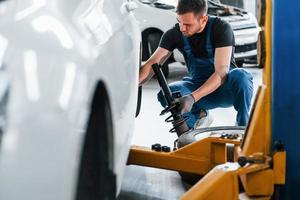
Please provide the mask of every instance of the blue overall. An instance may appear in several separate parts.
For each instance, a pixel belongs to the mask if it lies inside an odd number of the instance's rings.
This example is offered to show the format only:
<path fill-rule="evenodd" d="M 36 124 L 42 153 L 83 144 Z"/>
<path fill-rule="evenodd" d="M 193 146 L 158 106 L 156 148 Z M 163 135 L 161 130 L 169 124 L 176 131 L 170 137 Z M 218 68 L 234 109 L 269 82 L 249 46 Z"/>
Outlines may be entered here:
<path fill-rule="evenodd" d="M 195 122 L 199 119 L 200 111 L 201 109 L 208 110 L 220 107 L 229 107 L 233 106 L 237 112 L 236 122 L 240 126 L 244 126 L 248 123 L 250 105 L 253 93 L 253 88 L 252 75 L 243 69 L 237 68 L 231 66 L 229 72 L 225 81 L 218 89 L 194 103 L 191 112 L 182 114 L 189 117 L 187 123 L 190 128 L 194 128 Z M 184 47 L 184 51 L 186 55 L 187 66 L 189 74 L 180 81 L 169 84 L 170 89 L 172 93 L 178 91 L 183 96 L 191 93 L 197 89 L 215 72 L 214 65 L 214 58 L 215 50 L 211 42 L 212 25 L 215 21 L 215 17 L 209 17 L 207 31 L 205 47 L 209 57 L 195 57 L 193 53 L 187 37 L 183 35 Z M 161 91 L 158 94 L 158 99 L 162 106 L 166 107 L 166 102 Z"/>

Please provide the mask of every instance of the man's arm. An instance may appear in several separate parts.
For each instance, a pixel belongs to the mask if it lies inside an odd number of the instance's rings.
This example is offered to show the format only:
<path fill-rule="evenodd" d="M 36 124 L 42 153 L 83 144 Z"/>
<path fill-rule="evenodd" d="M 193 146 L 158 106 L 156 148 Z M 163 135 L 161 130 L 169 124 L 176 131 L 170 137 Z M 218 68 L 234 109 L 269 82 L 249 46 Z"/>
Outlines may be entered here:
<path fill-rule="evenodd" d="M 151 57 L 150 57 L 140 69 L 139 74 L 139 85 L 141 85 L 151 79 L 154 74 L 153 70 L 152 69 L 152 65 L 157 63 L 161 64 L 164 63 L 171 53 L 169 50 L 159 47 L 158 47 Z"/>
<path fill-rule="evenodd" d="M 228 46 L 226 47 L 216 48 L 215 53 L 215 62 L 214 60 L 215 66 L 215 71 L 207 81 L 199 88 L 192 93 L 193 98 L 194 97 L 196 103 L 198 101 L 205 96 L 213 92 L 221 86 L 224 82 L 229 71 L 230 62 L 231 60 L 232 50 L 232 46 Z"/>

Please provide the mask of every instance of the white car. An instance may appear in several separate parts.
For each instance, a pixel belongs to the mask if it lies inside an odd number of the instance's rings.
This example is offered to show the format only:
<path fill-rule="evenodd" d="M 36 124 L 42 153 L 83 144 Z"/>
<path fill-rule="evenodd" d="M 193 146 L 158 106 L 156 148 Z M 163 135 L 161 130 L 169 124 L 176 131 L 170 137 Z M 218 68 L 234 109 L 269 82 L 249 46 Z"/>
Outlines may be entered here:
<path fill-rule="evenodd" d="M 132 12 L 136 7 L 135 3 L 125 0 L 1 0 L 0 5 L 0 122 L 1 127 L 0 160 L 0 200 L 64 200 L 113 199 L 120 190 L 120 184 L 127 160 L 135 118 L 138 86 L 138 73 L 140 62 L 140 45 L 141 39 L 139 26 Z"/>
<path fill-rule="evenodd" d="M 234 32 L 236 45 L 235 48 L 235 57 L 237 65 L 241 67 L 244 62 L 256 62 L 257 51 L 256 48 L 256 44 L 260 30 L 256 19 L 254 15 L 238 8 L 224 5 L 218 0 L 208 0 L 208 14 L 210 15 L 217 16 L 228 22 L 232 27 Z M 178 0 L 135 0 L 138 4 L 138 8 L 135 13 L 136 16 L 140 23 L 142 33 L 143 55 L 143 60 L 147 60 L 149 57 L 155 50 L 158 46 L 162 34 L 177 23 L 175 9 Z M 176 61 L 183 63 L 185 62 L 183 57 L 179 51 L 176 49 L 171 57 L 165 64 L 163 69 L 166 75 L 168 72 L 168 63 Z"/>

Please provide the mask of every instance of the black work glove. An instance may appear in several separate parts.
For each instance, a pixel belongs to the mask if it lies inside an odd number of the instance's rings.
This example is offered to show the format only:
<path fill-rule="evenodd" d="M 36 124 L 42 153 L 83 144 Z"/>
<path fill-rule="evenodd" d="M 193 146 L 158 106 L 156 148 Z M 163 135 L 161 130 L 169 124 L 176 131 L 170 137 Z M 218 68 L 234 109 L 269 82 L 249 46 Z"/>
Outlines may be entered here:
<path fill-rule="evenodd" d="M 178 101 L 180 105 L 179 108 L 180 112 L 183 113 L 190 112 L 192 108 L 194 103 L 195 103 L 195 100 L 193 96 L 191 95 L 193 94 L 190 94 L 186 95 L 180 98 L 176 99 L 177 103 Z"/>

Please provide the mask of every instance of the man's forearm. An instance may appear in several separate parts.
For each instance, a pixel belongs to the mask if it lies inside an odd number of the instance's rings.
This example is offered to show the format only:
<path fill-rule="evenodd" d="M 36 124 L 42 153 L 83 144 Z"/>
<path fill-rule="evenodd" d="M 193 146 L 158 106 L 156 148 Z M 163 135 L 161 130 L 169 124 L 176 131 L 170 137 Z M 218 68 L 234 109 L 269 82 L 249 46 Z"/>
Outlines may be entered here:
<path fill-rule="evenodd" d="M 139 74 L 139 85 L 140 85 L 148 81 L 154 74 L 152 67 L 152 65 L 156 63 L 160 63 L 163 60 L 169 55 L 170 51 L 166 49 L 159 47 L 158 48 L 154 53 L 146 62 L 141 68 Z"/>
<path fill-rule="evenodd" d="M 193 96 L 195 100 L 195 102 L 199 101 L 200 99 L 209 94 L 213 92 L 221 86 L 223 82 L 224 78 L 224 76 L 222 76 L 219 74 L 215 72 L 216 73 L 212 74 L 210 78 L 199 88 L 192 93 Z"/>
<path fill-rule="evenodd" d="M 214 63 L 215 67 L 215 72 L 211 76 L 202 86 L 192 93 L 196 103 L 198 101 L 205 96 L 213 92 L 221 86 L 225 80 L 228 73 L 229 73 L 229 69 L 231 58 L 232 50 L 232 46 L 228 46 L 226 47 L 216 48 L 215 53 L 215 59 Z"/>
<path fill-rule="evenodd" d="M 143 66 L 140 70 L 139 73 L 139 85 L 141 85 L 149 80 L 153 75 L 154 74 L 151 66 L 152 64 L 149 62 L 144 65 Z"/>

